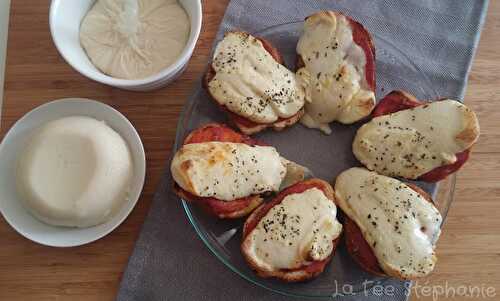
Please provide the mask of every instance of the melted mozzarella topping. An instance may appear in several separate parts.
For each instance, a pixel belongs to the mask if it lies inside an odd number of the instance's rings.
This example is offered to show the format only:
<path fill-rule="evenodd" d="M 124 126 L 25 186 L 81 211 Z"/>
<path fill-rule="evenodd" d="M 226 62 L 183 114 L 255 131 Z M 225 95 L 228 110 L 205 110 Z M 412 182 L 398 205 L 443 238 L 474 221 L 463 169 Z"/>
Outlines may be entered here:
<path fill-rule="evenodd" d="M 275 148 L 266 146 L 251 146 L 241 143 L 208 142 L 184 145 L 175 155 L 171 164 L 171 172 L 176 183 L 185 190 L 197 196 L 204 197 L 213 197 L 220 200 L 229 201 L 240 198 L 269 191 L 278 191 L 286 173 L 286 168 Z"/>
<path fill-rule="evenodd" d="M 437 259 L 434 252 L 435 243 L 440 235 L 441 215 L 435 207 L 415 191 L 402 182 L 395 179 L 379 175 L 362 168 L 352 168 L 338 175 L 335 186 L 336 200 L 344 212 L 359 226 L 365 239 L 372 248 L 382 269 L 389 275 L 399 277 L 407 278 L 424 276 L 432 271 Z"/>
<path fill-rule="evenodd" d="M 477 119 L 474 113 L 461 103 L 451 100 L 444 100 L 431 103 L 414 108 L 375 118 L 360 128 L 357 133 L 353 143 L 353 153 L 368 169 L 376 171 L 381 174 L 393 176 L 400 176 L 411 179 L 415 179 L 439 166 L 450 164 L 456 161 L 455 154 L 463 151 L 471 147 L 479 137 L 479 127 Z"/>
<path fill-rule="evenodd" d="M 250 241 L 248 253 L 261 268 L 271 271 L 278 269 L 289 269 L 298 268 L 310 262 L 326 259 L 333 252 L 333 241 L 341 233 L 342 225 L 336 220 L 336 205 L 326 197 L 320 189 L 312 188 L 303 192 L 286 196 L 281 203 L 275 206 L 263 217 L 255 228 L 245 239 Z"/>
<path fill-rule="evenodd" d="M 305 108 L 306 112 L 301 121 L 307 127 L 320 129 L 327 134 L 331 133 L 328 123 L 336 120 L 343 123 L 353 123 L 369 115 L 375 104 L 375 96 L 366 83 L 365 71 L 366 57 L 364 51 L 353 40 L 353 34 L 349 22 L 344 16 L 326 12 L 321 12 L 306 19 L 303 33 L 297 45 L 297 52 L 302 58 L 305 66 L 297 71 L 299 83 L 303 86 L 306 92 L 306 103 Z"/>
<path fill-rule="evenodd" d="M 223 105 L 229 110 L 258 123 L 271 123 L 276 121 L 280 118 L 287 118 L 296 114 L 304 105 L 304 92 L 298 85 L 294 74 L 285 67 L 277 62 L 267 51 L 259 40 L 249 34 L 238 32 L 229 32 L 217 46 L 215 52 L 212 65 L 216 73 L 215 77 L 209 83 L 209 91 L 219 104 Z"/>

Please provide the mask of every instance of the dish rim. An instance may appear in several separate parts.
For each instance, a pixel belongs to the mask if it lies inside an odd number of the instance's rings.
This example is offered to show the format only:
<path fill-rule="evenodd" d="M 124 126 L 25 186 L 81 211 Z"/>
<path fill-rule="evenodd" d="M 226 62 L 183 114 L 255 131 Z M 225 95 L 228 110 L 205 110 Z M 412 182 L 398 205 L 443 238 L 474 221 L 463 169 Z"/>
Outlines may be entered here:
<path fill-rule="evenodd" d="M 180 2 L 189 1 L 194 1 L 195 8 L 192 12 L 185 8 L 184 4 L 181 3 L 189 17 L 191 29 L 187 43 L 179 56 L 173 63 L 155 74 L 141 79 L 123 79 L 110 76 L 102 72 L 96 67 L 95 73 L 90 73 L 85 71 L 76 63 L 71 60 L 66 53 L 65 46 L 63 46 L 58 36 L 56 28 L 57 9 L 63 0 L 51 0 L 49 11 L 49 28 L 52 39 L 56 48 L 67 64 L 79 73 L 92 80 L 107 85 L 127 89 L 140 89 L 142 88 L 147 89 L 150 87 L 155 88 L 159 85 L 163 85 L 164 81 L 168 81 L 178 76 L 180 71 L 183 71 L 189 62 L 200 36 L 202 24 L 203 12 L 201 0 L 183 0 Z"/>
<path fill-rule="evenodd" d="M 66 229 L 81 230 L 90 229 L 96 227 L 108 227 L 97 233 L 94 237 L 68 243 L 52 243 L 39 239 L 20 227 L 13 216 L 5 214 L 4 201 L 0 202 L 0 212 L 7 223 L 18 233 L 27 239 L 39 244 L 52 247 L 73 247 L 88 244 L 98 240 L 108 235 L 124 222 L 135 207 L 142 193 L 145 181 L 146 169 L 145 153 L 143 144 L 137 131 L 130 121 L 120 112 L 107 104 L 94 100 L 86 98 L 74 97 L 69 97 L 55 100 L 45 103 L 32 109 L 15 122 L 7 132 L 0 143 L 0 156 L 11 139 L 14 139 L 13 135 L 23 123 L 25 123 L 31 119 L 33 115 L 40 111 L 44 110 L 48 107 L 58 106 L 62 104 L 70 103 L 77 105 L 85 104 L 100 107 L 117 117 L 120 121 L 124 123 L 127 129 L 132 136 L 133 141 L 126 141 L 129 148 L 132 149 L 131 142 L 138 148 L 139 152 L 135 153 L 131 152 L 134 166 L 134 177 L 139 177 L 136 183 L 131 182 L 130 188 L 137 187 L 137 192 L 133 195 L 129 195 L 129 200 L 123 204 L 117 212 L 107 222 L 87 228 L 82 228 L 62 227 Z M 42 223 L 50 228 L 62 228 L 57 226 L 49 225 L 40 221 L 35 217 L 25 208 L 22 208 L 34 219 Z M 77 114 L 73 114 L 72 116 L 76 115 L 93 117 L 89 113 L 84 112 Z M 123 138 L 123 133 L 112 127 L 115 132 L 119 133 Z M 19 195 L 17 192 L 16 198 L 18 202 Z M 135 170 L 137 166 L 140 170 Z M 29 136 L 29 133 L 24 134 Z"/>

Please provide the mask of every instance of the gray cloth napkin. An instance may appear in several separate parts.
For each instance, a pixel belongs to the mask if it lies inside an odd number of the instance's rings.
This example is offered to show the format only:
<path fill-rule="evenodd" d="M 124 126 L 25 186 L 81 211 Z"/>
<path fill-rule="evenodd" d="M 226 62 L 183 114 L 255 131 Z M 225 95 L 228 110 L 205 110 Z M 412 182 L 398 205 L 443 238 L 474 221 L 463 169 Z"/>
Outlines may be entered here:
<path fill-rule="evenodd" d="M 380 83 L 377 93 L 379 97 L 393 88 L 407 88 L 418 96 L 447 97 L 462 100 L 469 71 L 489 1 L 466 0 L 462 1 L 451 0 L 377 1 L 355 0 L 322 1 L 304 0 L 232 0 L 227 9 L 218 34 L 218 39 L 227 30 L 238 28 L 251 32 L 257 32 L 271 26 L 300 20 L 316 11 L 328 9 L 342 11 L 362 23 L 375 35 L 376 45 L 386 39 L 404 53 L 427 77 L 433 90 L 420 92 L 416 88 L 406 87 L 404 75 L 399 80 L 399 85 Z M 211 253 L 199 238 L 190 224 L 178 199 L 171 191 L 171 178 L 167 167 L 135 248 L 123 277 L 117 300 L 289 300 L 290 298 L 273 293 L 248 282 L 231 271 Z M 347 149 L 331 154 L 332 158 L 325 158 L 322 153 L 317 161 L 311 160 L 311 153 L 305 159 L 302 152 L 297 153 L 296 147 L 283 142 L 280 135 L 265 133 L 262 138 L 278 148 L 287 157 L 302 163 L 306 162 L 317 176 L 330 180 L 333 175 L 321 169 L 321 163 L 339 157 L 344 164 L 336 164 L 333 174 L 355 162 Z M 206 101 L 206 95 L 198 84 L 187 106 L 200 102 L 186 127 L 192 128 L 207 121 L 224 121 L 214 106 Z M 333 300 L 406 300 L 409 292 L 409 282 L 391 280 L 384 282 L 384 286 L 391 286 L 396 290 L 392 294 L 381 295 L 379 291 L 371 290 L 352 296 L 329 298 Z M 391 70 L 391 54 L 377 53 L 377 72 L 387 72 Z M 356 126 L 348 127 L 334 126 L 335 139 L 351 139 Z M 325 139 L 317 139 L 317 133 L 304 135 L 302 127 L 297 126 L 287 131 L 303 139 L 316 139 L 314 143 L 324 143 Z"/>

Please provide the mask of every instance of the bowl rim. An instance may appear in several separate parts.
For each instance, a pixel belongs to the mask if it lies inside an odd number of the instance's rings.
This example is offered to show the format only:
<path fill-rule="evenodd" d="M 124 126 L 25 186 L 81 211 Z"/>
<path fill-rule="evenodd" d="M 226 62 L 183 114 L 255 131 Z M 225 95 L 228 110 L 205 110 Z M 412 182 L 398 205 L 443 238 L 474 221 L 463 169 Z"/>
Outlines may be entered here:
<path fill-rule="evenodd" d="M 108 85 L 118 87 L 137 87 L 150 85 L 175 76 L 188 62 L 193 52 L 200 35 L 202 23 L 202 15 L 203 17 L 201 0 L 190 0 L 195 2 L 195 7 L 194 14 L 188 14 L 191 28 L 188 40 L 183 50 L 175 62 L 163 69 L 158 73 L 145 78 L 132 80 L 130 79 L 123 79 L 112 77 L 102 72 L 96 68 L 97 72 L 103 76 L 102 78 L 96 78 L 93 73 L 82 70 L 80 67 L 69 59 L 59 39 L 55 33 L 57 11 L 58 7 L 62 2 L 61 0 L 52 0 L 50 5 L 49 14 L 49 24 L 51 36 L 54 44 L 59 53 L 68 64 L 79 73 L 92 80 Z"/>
<path fill-rule="evenodd" d="M 68 229 L 82 230 L 109 225 L 97 233 L 93 237 L 69 242 L 55 243 L 52 241 L 45 241 L 34 236 L 17 224 L 16 217 L 5 213 L 4 206 L 0 204 L 0 213 L 8 224 L 19 234 L 29 240 L 42 245 L 52 247 L 76 247 L 94 242 L 106 236 L 112 232 L 124 222 L 129 216 L 137 204 L 143 191 L 145 182 L 146 170 L 146 162 L 144 146 L 140 137 L 137 131 L 131 122 L 119 111 L 109 105 L 92 99 L 76 97 L 68 97 L 50 101 L 34 108 L 25 114 L 12 125 L 0 142 L 0 155 L 3 151 L 5 146 L 15 133 L 15 130 L 39 111 L 55 106 L 73 103 L 73 105 L 84 104 L 100 107 L 109 111 L 109 113 L 119 118 L 125 125 L 132 135 L 132 141 L 125 140 L 131 149 L 131 141 L 135 146 L 139 148 L 137 154 L 131 153 L 134 163 L 134 167 L 139 167 L 138 173 L 138 179 L 136 183 L 131 183 L 131 187 L 138 187 L 137 192 L 129 196 L 129 202 L 125 202 L 115 215 L 105 222 L 91 227 L 83 228 L 76 228 L 68 227 Z M 39 221 L 36 217 L 31 214 L 26 208 L 23 208 L 32 218 Z M 91 116 L 83 112 L 78 115 L 87 116 Z M 45 224 L 49 227 L 58 228 L 56 226 Z M 123 137 L 122 133 L 113 128 L 117 132 Z"/>

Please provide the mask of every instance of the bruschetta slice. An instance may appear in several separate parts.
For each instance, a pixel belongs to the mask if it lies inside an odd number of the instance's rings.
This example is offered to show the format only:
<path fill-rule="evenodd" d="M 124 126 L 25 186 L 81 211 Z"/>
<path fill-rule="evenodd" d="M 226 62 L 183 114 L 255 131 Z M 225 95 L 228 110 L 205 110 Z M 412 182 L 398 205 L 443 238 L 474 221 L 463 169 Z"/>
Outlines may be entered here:
<path fill-rule="evenodd" d="M 433 271 L 437 260 L 434 249 L 436 242 L 439 237 L 442 218 L 439 212 L 435 207 L 429 195 L 415 185 L 407 184 L 396 179 L 380 175 L 363 168 L 355 167 L 342 172 L 337 178 L 335 184 L 335 194 L 336 202 L 344 214 L 344 232 L 347 249 L 351 256 L 363 269 L 374 274 L 393 277 L 404 280 L 412 280 L 427 276 Z"/>
<path fill-rule="evenodd" d="M 261 205 L 249 216 L 244 225 L 243 232 L 243 240 L 241 249 L 245 259 L 251 267 L 260 277 L 273 277 L 288 282 L 294 282 L 303 281 L 314 277 L 322 273 L 326 265 L 330 260 L 334 253 L 342 231 L 342 226 L 337 220 L 333 189 L 328 183 L 319 179 L 309 179 L 295 184 L 282 191 L 271 202 Z"/>
<path fill-rule="evenodd" d="M 280 130 L 297 122 L 303 114 L 304 98 L 304 91 L 297 83 L 294 73 L 286 68 L 283 64 L 283 59 L 278 50 L 272 46 L 270 42 L 241 31 L 232 31 L 226 33 L 223 39 L 217 44 L 212 61 L 204 78 L 204 86 L 214 101 L 227 113 L 230 120 L 245 134 L 250 135 L 268 128 Z"/>
<path fill-rule="evenodd" d="M 277 192 L 281 188 L 304 178 L 306 169 L 281 157 L 275 149 L 247 136 L 237 132 L 222 124 L 208 124 L 194 131 L 187 136 L 182 147 L 176 153 L 171 163 L 171 171 L 174 181 L 174 190 L 181 198 L 200 204 L 213 214 L 220 218 L 238 218 L 246 215 L 263 202 L 262 194 Z"/>
<path fill-rule="evenodd" d="M 436 182 L 457 171 L 468 159 L 471 148 L 478 138 L 480 133 L 478 121 L 474 112 L 460 102 L 448 99 L 425 103 L 418 100 L 408 93 L 401 91 L 393 91 L 382 99 L 373 112 L 373 119 L 358 130 L 353 143 L 353 152 L 357 159 L 369 169 L 388 176 L 396 176 L 411 179 L 416 179 L 428 182 Z"/>
<path fill-rule="evenodd" d="M 307 127 L 319 129 L 328 134 L 332 131 L 329 126 L 330 122 L 336 121 L 346 124 L 350 124 L 369 116 L 376 104 L 375 95 L 375 48 L 370 34 L 362 25 L 351 18 L 339 12 L 331 11 L 321 11 L 306 18 L 303 33 L 297 45 L 297 76 L 299 83 L 305 90 L 306 95 L 305 114 L 300 121 Z"/>

